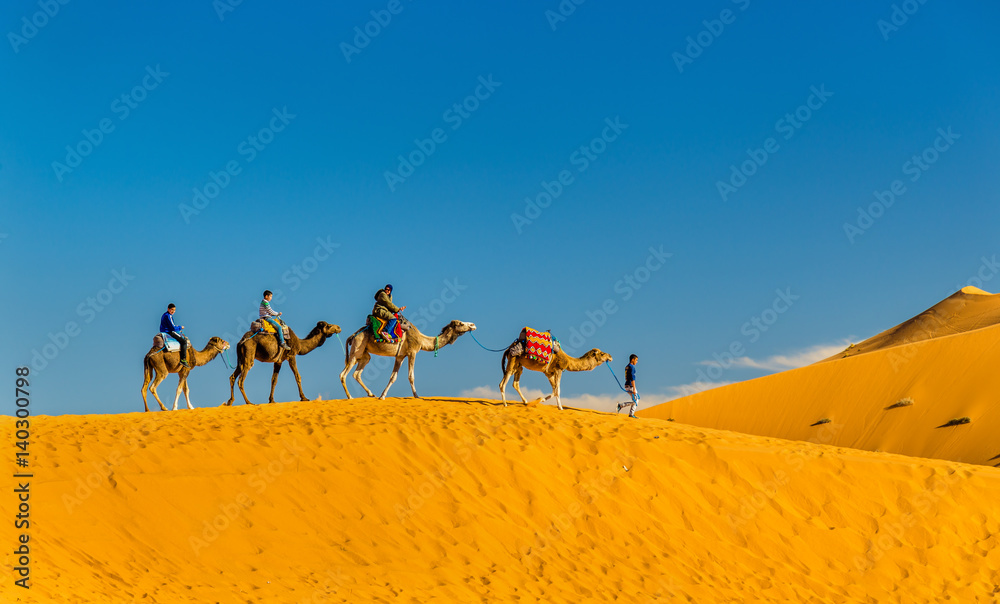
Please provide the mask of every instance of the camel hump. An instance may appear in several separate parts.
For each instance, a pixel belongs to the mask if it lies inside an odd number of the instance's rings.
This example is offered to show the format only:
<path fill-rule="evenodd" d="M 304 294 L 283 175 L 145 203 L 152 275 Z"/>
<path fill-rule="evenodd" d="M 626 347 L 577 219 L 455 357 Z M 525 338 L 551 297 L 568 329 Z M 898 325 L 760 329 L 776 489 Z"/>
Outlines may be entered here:
<path fill-rule="evenodd" d="M 181 347 L 179 342 L 168 334 L 160 332 L 153 337 L 153 347 L 160 348 L 164 348 L 168 352 L 179 351 Z"/>
<path fill-rule="evenodd" d="M 262 332 L 268 334 L 275 334 L 276 330 L 270 322 L 261 318 L 251 323 L 250 334 L 256 334 Z M 278 322 L 282 329 L 283 338 L 288 339 L 289 337 L 289 328 L 286 323 L 279 318 L 275 317 L 271 317 Z"/>
<path fill-rule="evenodd" d="M 526 326 L 521 333 L 524 344 L 525 352 L 528 358 L 543 364 L 548 364 L 553 354 L 553 339 L 551 333 L 538 331 Z"/>

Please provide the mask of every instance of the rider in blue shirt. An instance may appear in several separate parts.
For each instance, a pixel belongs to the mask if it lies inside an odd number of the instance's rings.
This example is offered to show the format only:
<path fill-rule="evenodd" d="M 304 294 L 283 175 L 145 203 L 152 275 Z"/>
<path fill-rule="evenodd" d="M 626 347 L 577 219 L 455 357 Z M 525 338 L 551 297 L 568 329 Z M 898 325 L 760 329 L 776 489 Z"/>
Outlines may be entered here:
<path fill-rule="evenodd" d="M 180 343 L 181 348 L 180 353 L 180 361 L 182 365 L 188 366 L 187 357 L 188 341 L 186 337 L 179 333 L 185 326 L 177 327 L 173 320 L 173 316 L 176 310 L 176 306 L 172 303 L 167 306 L 167 311 L 161 316 L 160 331 L 169 335 Z"/>

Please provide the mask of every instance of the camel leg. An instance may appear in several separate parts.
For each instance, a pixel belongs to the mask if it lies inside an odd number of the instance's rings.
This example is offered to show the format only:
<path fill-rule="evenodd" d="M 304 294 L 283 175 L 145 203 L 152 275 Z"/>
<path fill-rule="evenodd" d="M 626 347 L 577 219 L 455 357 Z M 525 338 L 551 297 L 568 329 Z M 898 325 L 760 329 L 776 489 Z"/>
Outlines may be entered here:
<path fill-rule="evenodd" d="M 551 387 L 554 389 L 552 393 L 541 398 L 540 403 L 544 403 L 555 396 L 555 388 L 553 382 L 553 376 L 546 373 L 545 375 L 549 382 Z"/>
<path fill-rule="evenodd" d="M 519 387 L 519 382 L 521 375 L 523 371 L 523 367 L 519 364 L 514 368 L 513 382 L 513 386 L 522 400 L 523 404 L 527 404 L 527 401 L 524 396 Z"/>
<path fill-rule="evenodd" d="M 187 407 L 189 409 L 194 409 L 194 408 L 190 400 L 189 389 L 189 385 L 187 380 L 185 377 L 184 384 L 184 393 L 186 401 Z"/>
<path fill-rule="evenodd" d="M 354 351 L 350 350 L 346 356 L 345 361 L 345 366 L 340 375 L 340 380 L 344 389 L 347 399 L 351 399 L 352 396 L 348 389 L 346 382 L 346 378 L 351 369 L 356 363 L 357 361 L 354 357 Z"/>
<path fill-rule="evenodd" d="M 151 381 L 150 369 L 144 366 L 144 380 L 141 391 L 145 412 L 149 412 L 147 400 L 147 389 Z"/>
<path fill-rule="evenodd" d="M 503 375 L 499 387 L 500 392 L 502 401 L 505 407 L 507 406 L 506 396 L 505 391 L 506 385 L 513 373 L 514 365 L 514 361 L 515 360 L 511 359 L 508 364 L 506 370 Z"/>
<path fill-rule="evenodd" d="M 282 362 L 276 362 L 273 367 L 273 371 L 271 383 L 271 389 L 270 394 L 269 403 L 274 403 L 274 392 L 276 385 L 279 373 L 282 366 Z M 291 365 L 290 358 L 289 360 Z"/>
<path fill-rule="evenodd" d="M 368 397 L 373 397 L 375 396 L 371 390 L 363 383 L 361 376 L 364 369 L 370 361 L 371 357 L 369 353 L 365 352 L 362 357 L 358 361 L 354 374 L 354 378 L 362 387 L 366 392 Z"/>
<path fill-rule="evenodd" d="M 175 394 L 175 400 L 173 404 L 172 410 L 176 411 L 178 408 L 178 402 L 184 388 L 184 384 L 186 380 L 186 376 L 183 374 L 179 374 L 179 379 L 177 387 Z"/>
<path fill-rule="evenodd" d="M 379 398 L 383 401 L 385 399 L 388 391 L 394 382 L 396 381 L 398 372 L 401 366 L 404 357 L 396 357 L 390 379 L 387 385 Z"/>
<path fill-rule="evenodd" d="M 416 353 L 413 353 L 407 357 L 408 367 L 408 375 L 411 388 L 414 398 L 420 398 L 417 392 L 415 387 L 414 372 L 414 364 Z"/>
<path fill-rule="evenodd" d="M 169 374 L 164 374 L 161 378 L 161 376 L 158 372 L 152 383 L 149 388 L 149 390 L 153 395 L 160 407 L 161 411 L 167 411 L 167 407 L 161 401 L 158 396 L 157 388 L 159 385 Z"/>
<path fill-rule="evenodd" d="M 557 371 L 550 375 L 547 376 L 553 391 L 551 395 L 547 396 L 542 400 L 547 400 L 550 398 L 555 397 L 559 409 L 562 410 L 563 408 L 561 404 L 560 392 L 561 372 Z"/>
<path fill-rule="evenodd" d="M 295 355 L 288 356 L 288 362 L 295 378 L 300 396 L 300 401 L 307 401 L 309 400 L 304 393 L 302 388 L 301 379 L 299 372 L 297 368 L 297 363 Z"/>
<path fill-rule="evenodd" d="M 245 392 L 244 386 L 245 380 L 247 376 L 249 371 L 253 364 L 252 359 L 248 359 L 248 361 L 244 367 L 242 372 L 239 378 L 237 383 L 240 390 L 244 399 L 246 404 L 254 404 L 248 398 Z"/>
<path fill-rule="evenodd" d="M 233 373 L 230 378 L 231 391 L 231 395 L 229 400 L 224 403 L 225 406 L 230 406 L 233 404 L 235 396 L 234 393 L 235 389 L 235 385 L 237 378 L 241 375 L 242 371 L 242 366 L 237 360 L 237 365 Z"/>

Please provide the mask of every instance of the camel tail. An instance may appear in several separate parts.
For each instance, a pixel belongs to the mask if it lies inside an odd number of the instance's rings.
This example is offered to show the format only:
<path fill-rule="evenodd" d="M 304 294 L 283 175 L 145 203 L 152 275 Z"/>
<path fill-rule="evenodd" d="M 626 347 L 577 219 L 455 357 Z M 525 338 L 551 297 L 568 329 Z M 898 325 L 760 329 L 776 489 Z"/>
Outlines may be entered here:
<path fill-rule="evenodd" d="M 501 357 L 501 363 L 502 375 L 506 375 L 508 366 L 509 350 L 505 350 Z"/>
<path fill-rule="evenodd" d="M 143 385 L 141 391 L 144 393 L 152 380 L 153 370 L 151 362 L 147 353 L 143 360 L 144 380 Z"/>
<path fill-rule="evenodd" d="M 352 348 L 354 344 L 354 339 L 357 334 L 356 333 L 351 335 L 346 339 L 345 346 L 345 366 L 351 357 L 352 353 Z"/>

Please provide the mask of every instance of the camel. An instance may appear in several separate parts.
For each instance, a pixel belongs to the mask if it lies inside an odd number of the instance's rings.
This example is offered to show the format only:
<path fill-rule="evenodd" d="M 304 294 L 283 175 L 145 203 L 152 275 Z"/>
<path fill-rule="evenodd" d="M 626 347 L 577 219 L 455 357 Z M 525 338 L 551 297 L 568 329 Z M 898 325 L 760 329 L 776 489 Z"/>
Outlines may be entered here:
<path fill-rule="evenodd" d="M 297 368 L 296 356 L 304 355 L 323 345 L 328 337 L 340 333 L 341 327 L 321 321 L 302 340 L 290 329 L 286 342 L 291 348 L 287 351 L 279 347 L 276 335 L 261 333 L 251 337 L 252 331 L 246 332 L 237 345 L 237 354 L 236 369 L 230 378 L 231 390 L 231 398 L 223 404 L 230 407 L 234 401 L 234 386 L 239 377 L 239 387 L 246 404 L 251 404 L 244 390 L 245 379 L 255 360 L 274 364 L 269 403 L 274 403 L 274 392 L 279 372 L 284 361 L 287 361 L 296 379 L 301 401 L 309 401 L 302 389 L 301 378 Z"/>
<path fill-rule="evenodd" d="M 560 390 L 562 371 L 590 371 L 607 361 L 613 361 L 612 356 L 598 349 L 592 349 L 579 358 L 572 357 L 563 352 L 558 342 L 552 341 L 552 355 L 546 365 L 524 355 L 513 356 L 511 349 L 516 345 L 516 341 L 504 353 L 501 359 L 501 368 L 503 372 L 503 377 L 499 385 L 501 395 L 505 408 L 507 404 L 505 390 L 508 379 L 513 375 L 513 386 L 526 405 L 527 401 L 519 388 L 519 382 L 523 369 L 527 369 L 541 372 L 547 377 L 554 392 L 540 400 L 543 402 L 555 396 L 559 410 L 564 409 L 561 403 Z"/>
<path fill-rule="evenodd" d="M 408 358 L 408 370 L 409 380 L 414 398 L 419 398 L 414 384 L 414 362 L 418 351 L 436 351 L 443 347 L 453 343 L 462 335 L 477 329 L 474 323 L 453 320 L 444 326 L 437 338 L 422 334 L 416 327 L 411 324 L 397 343 L 376 342 L 369 329 L 365 326 L 347 338 L 345 356 L 345 368 L 339 376 L 348 399 L 352 398 L 346 383 L 346 377 L 351 368 L 357 363 L 353 376 L 371 398 L 375 396 L 361 380 L 361 373 L 370 360 L 372 354 L 380 356 L 395 357 L 395 363 L 388 383 L 378 399 L 384 400 L 389 389 L 395 381 L 403 360 Z"/>
<path fill-rule="evenodd" d="M 212 337 L 201 351 L 191 348 L 188 355 L 190 360 L 193 356 L 193 364 L 190 368 L 180 364 L 180 351 L 164 352 L 161 336 L 156 335 L 153 346 L 143 359 L 144 371 L 144 382 L 142 388 L 142 395 L 145 411 L 149 411 L 147 400 L 147 385 L 163 412 L 167 409 L 158 397 L 157 388 L 164 379 L 171 373 L 179 373 L 179 381 L 172 410 L 177 410 L 179 398 L 182 390 L 185 396 L 188 409 L 194 409 L 190 400 L 187 379 L 190 372 L 193 368 L 207 364 L 219 354 L 230 347 L 229 343 L 218 337 Z"/>

